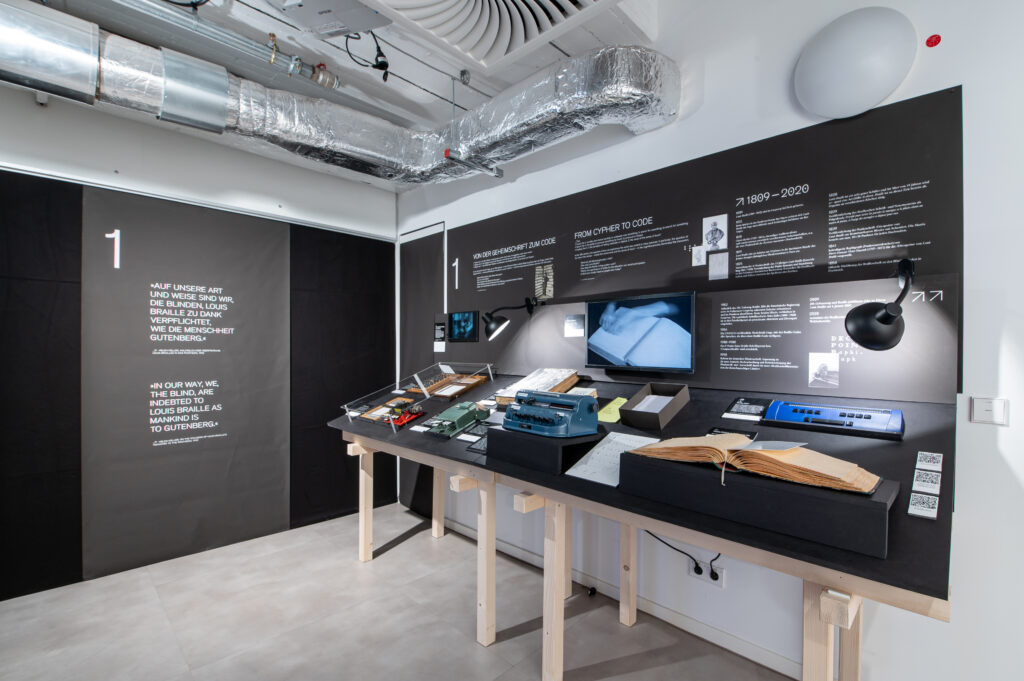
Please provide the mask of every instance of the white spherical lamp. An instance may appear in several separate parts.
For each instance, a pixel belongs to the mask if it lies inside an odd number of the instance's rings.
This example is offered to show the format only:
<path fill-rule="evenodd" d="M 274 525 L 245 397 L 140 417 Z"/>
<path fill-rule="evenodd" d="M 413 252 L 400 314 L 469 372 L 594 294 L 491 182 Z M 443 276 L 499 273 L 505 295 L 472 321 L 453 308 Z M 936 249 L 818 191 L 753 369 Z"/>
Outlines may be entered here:
<path fill-rule="evenodd" d="M 906 16 L 894 9 L 882 7 L 867 7 L 845 14 L 823 28 L 807 43 L 798 60 L 794 74 L 794 86 L 797 99 L 804 108 L 815 114 L 829 118 L 845 118 L 860 114 L 878 105 L 900 85 L 912 67 L 917 52 L 917 37 L 914 27 Z"/>

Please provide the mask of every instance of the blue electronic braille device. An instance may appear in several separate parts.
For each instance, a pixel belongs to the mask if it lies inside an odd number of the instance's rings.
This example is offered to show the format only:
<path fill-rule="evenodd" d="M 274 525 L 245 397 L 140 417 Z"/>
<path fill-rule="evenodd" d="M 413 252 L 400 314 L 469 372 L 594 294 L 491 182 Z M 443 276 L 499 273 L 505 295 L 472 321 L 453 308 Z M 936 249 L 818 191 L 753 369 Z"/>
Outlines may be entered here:
<path fill-rule="evenodd" d="M 829 405 L 773 400 L 761 421 L 766 425 L 811 430 L 833 433 L 893 440 L 902 440 L 904 432 L 904 420 L 902 411 L 898 409 L 890 409 Z"/>

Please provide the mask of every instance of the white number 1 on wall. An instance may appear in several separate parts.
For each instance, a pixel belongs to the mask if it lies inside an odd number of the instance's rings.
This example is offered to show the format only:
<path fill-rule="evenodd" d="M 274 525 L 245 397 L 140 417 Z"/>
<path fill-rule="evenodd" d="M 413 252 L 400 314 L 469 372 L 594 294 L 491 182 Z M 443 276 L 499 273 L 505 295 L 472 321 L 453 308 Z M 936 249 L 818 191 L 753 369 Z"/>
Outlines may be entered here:
<path fill-rule="evenodd" d="M 455 282 L 454 287 L 457 291 L 459 287 L 459 275 L 458 277 L 459 269 L 459 260 L 460 259 L 456 258 L 451 265 L 455 270 Z"/>
<path fill-rule="evenodd" d="M 112 232 L 104 235 L 106 238 L 114 240 L 113 269 L 120 269 L 121 239 L 121 234 L 119 229 L 116 229 Z"/>

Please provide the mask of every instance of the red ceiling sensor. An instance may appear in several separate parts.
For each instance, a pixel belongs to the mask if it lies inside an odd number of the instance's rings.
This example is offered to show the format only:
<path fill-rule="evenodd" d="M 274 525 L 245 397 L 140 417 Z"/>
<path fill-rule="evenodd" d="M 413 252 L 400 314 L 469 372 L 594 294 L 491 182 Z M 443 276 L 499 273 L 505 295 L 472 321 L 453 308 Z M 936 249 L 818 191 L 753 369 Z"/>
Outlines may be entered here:
<path fill-rule="evenodd" d="M 933 34 L 926 39 L 926 46 L 930 48 L 938 45 L 941 41 L 941 35 L 937 34 Z"/>

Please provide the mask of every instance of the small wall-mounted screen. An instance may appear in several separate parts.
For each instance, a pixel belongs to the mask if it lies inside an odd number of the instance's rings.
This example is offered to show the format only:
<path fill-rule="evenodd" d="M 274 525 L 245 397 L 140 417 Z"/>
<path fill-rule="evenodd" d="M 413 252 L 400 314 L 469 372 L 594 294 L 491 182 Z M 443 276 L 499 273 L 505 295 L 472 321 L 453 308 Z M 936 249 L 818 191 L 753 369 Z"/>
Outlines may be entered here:
<path fill-rule="evenodd" d="M 692 372 L 694 365 L 694 292 L 689 293 L 656 295 L 587 302 L 587 367 L 614 368 L 618 367 L 643 371 Z"/>
<path fill-rule="evenodd" d="M 453 342 L 477 342 L 479 334 L 479 326 L 478 321 L 479 315 L 478 311 L 465 311 L 463 312 L 451 312 L 448 316 L 448 341 Z"/>

